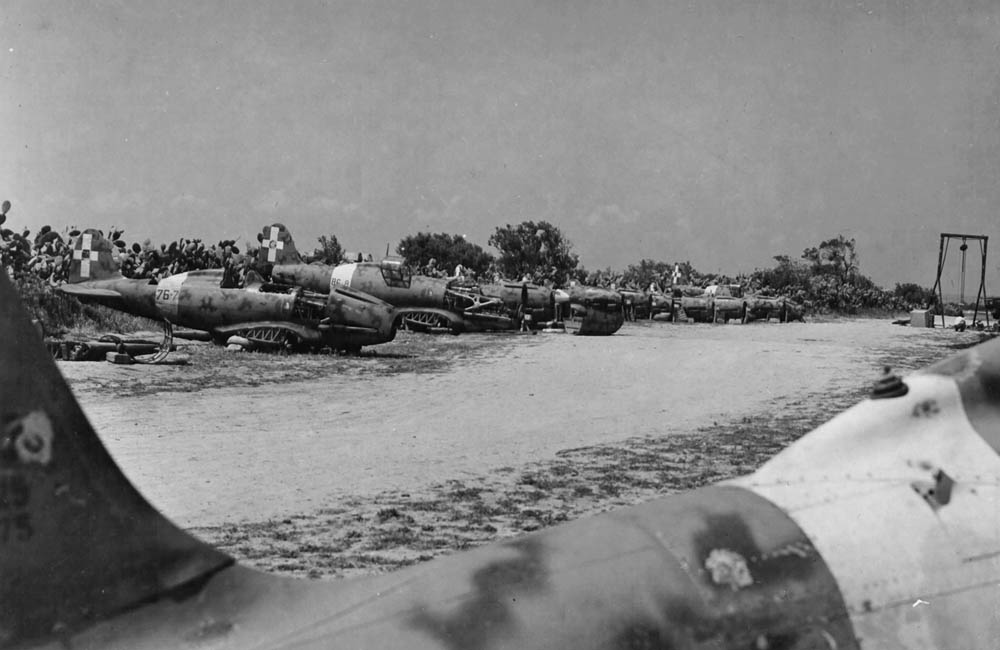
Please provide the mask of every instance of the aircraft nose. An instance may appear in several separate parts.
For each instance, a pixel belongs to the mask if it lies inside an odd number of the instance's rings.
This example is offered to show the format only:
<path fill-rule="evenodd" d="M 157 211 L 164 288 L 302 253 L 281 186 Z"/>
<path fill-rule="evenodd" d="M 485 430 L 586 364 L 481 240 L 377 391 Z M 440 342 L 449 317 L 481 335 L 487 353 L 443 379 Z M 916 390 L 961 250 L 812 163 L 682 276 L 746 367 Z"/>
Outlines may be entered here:
<path fill-rule="evenodd" d="M 384 342 L 389 342 L 395 339 L 397 331 L 397 310 L 390 305 L 386 304 L 382 306 L 382 312 L 379 321 L 379 330 L 384 338 Z"/>
<path fill-rule="evenodd" d="M 376 330 L 378 342 L 389 342 L 395 338 L 396 330 L 395 320 L 396 316 L 396 311 L 390 304 L 380 301 L 365 304 L 360 308 L 358 316 L 364 326 L 370 327 Z"/>

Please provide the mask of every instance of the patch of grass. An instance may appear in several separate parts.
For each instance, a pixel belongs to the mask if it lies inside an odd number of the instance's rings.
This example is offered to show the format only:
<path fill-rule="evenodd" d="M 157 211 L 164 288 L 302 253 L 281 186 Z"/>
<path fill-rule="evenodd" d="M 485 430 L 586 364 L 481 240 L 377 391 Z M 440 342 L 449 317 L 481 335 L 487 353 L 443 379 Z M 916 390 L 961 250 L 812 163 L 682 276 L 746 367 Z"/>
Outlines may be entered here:
<path fill-rule="evenodd" d="M 449 496 L 453 499 L 461 501 L 478 500 L 483 489 L 479 487 L 467 487 L 463 484 L 459 483 L 452 490 Z"/>
<path fill-rule="evenodd" d="M 148 319 L 134 316 L 99 305 L 85 305 L 76 299 L 59 292 L 45 281 L 33 276 L 25 276 L 14 280 L 15 287 L 30 317 L 39 323 L 45 336 L 61 337 L 69 333 L 87 336 L 108 332 L 127 333 L 143 330 L 158 329 L 158 324 Z"/>
<path fill-rule="evenodd" d="M 395 526 L 388 529 L 377 529 L 371 532 L 370 536 L 362 546 L 365 550 L 371 550 L 375 551 L 411 545 L 417 537 L 417 531 L 410 527 L 406 526 Z"/>
<path fill-rule="evenodd" d="M 410 524 L 414 523 L 413 517 L 401 513 L 397 508 L 392 507 L 390 508 L 383 508 L 376 513 L 376 521 L 381 524 L 391 520 L 396 520 Z"/>

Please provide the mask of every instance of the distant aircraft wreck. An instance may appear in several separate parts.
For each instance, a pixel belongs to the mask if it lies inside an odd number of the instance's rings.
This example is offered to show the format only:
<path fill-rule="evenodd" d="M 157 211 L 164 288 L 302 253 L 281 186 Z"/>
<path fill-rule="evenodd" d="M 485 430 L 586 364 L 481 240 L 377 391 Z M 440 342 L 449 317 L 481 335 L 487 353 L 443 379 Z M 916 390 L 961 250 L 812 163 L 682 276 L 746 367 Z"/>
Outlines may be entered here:
<path fill-rule="evenodd" d="M 98 230 L 86 230 L 74 242 L 70 281 L 58 289 L 85 302 L 97 303 L 125 312 L 158 320 L 164 325 L 164 347 L 169 346 L 174 325 L 210 332 L 215 341 L 224 342 L 231 336 L 237 336 L 261 346 L 291 349 L 327 347 L 356 352 L 363 346 L 389 342 L 395 337 L 395 311 L 391 306 L 371 296 L 346 288 L 320 294 L 297 287 L 264 282 L 251 271 L 243 288 L 225 286 L 223 269 L 184 272 L 158 280 L 132 279 L 123 277 L 113 256 L 113 245 Z"/>
<path fill-rule="evenodd" d="M 749 476 L 578 521 L 376 577 L 326 582 L 270 576 L 236 565 L 233 559 L 172 525 L 143 499 L 114 464 L 42 346 L 4 272 L 0 271 L 0 542 L 0 646 L 12 648 L 493 648 L 850 649 L 887 650 L 899 648 L 994 650 L 1000 628 L 1000 340 L 974 347 L 905 379 L 886 374 L 866 400 L 798 440 Z"/>
<path fill-rule="evenodd" d="M 562 292 L 529 283 L 469 284 L 459 278 L 443 279 L 414 274 L 399 258 L 388 258 L 378 262 L 350 262 L 334 266 L 316 263 L 308 264 L 303 261 L 286 226 L 277 223 L 264 227 L 260 235 L 259 266 L 268 269 L 274 281 L 301 286 L 320 293 L 337 288 L 349 287 L 376 296 L 397 308 L 398 318 L 412 329 L 447 328 L 454 332 L 516 329 L 526 314 L 530 314 L 528 321 L 537 327 L 554 320 L 561 320 L 571 332 L 582 334 L 614 334 L 624 321 L 621 311 L 621 297 L 615 292 L 578 286 Z"/>

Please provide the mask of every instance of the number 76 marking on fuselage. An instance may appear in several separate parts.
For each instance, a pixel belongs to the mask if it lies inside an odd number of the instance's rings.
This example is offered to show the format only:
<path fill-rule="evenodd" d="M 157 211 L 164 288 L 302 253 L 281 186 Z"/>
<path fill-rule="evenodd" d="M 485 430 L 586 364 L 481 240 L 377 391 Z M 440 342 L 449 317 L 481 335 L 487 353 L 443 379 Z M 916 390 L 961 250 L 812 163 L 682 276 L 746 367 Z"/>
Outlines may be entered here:
<path fill-rule="evenodd" d="M 179 293 L 179 290 L 175 289 L 157 289 L 155 292 L 155 301 L 170 301 L 175 300 Z"/>

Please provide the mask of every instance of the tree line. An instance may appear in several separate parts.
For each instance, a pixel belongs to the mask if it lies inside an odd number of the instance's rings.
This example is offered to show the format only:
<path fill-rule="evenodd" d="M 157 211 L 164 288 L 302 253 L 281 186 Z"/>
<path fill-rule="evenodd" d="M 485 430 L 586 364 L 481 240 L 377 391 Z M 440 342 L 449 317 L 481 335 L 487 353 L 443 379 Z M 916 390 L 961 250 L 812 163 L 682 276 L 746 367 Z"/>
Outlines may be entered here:
<path fill-rule="evenodd" d="M 839 235 L 804 250 L 797 259 L 783 253 L 774 257 L 775 266 L 735 276 L 701 273 L 688 261 L 667 261 L 643 259 L 620 270 L 589 270 L 583 266 L 570 241 L 559 228 L 547 221 L 526 221 L 496 227 L 487 243 L 498 252 L 494 255 L 459 234 L 417 232 L 401 239 L 394 250 L 418 273 L 451 278 L 458 273 L 481 281 L 522 280 L 562 288 L 573 282 L 606 288 L 665 291 L 676 283 L 700 287 L 712 284 L 740 284 L 748 291 L 792 298 L 814 312 L 834 312 L 850 314 L 872 309 L 907 310 L 935 304 L 933 291 L 913 283 L 898 284 L 891 290 L 882 289 L 861 272 L 855 240 Z M 125 276 L 159 278 L 177 272 L 232 264 L 252 269 L 256 262 L 256 245 L 252 241 L 242 253 L 231 240 L 209 245 L 198 239 L 183 238 L 157 247 L 148 242 L 125 245 L 122 231 L 111 229 L 107 232 L 120 251 Z M 14 279 L 29 276 L 54 285 L 66 280 L 70 258 L 69 244 L 76 229 L 59 234 L 47 226 L 32 238 L 30 231 L 0 230 L 0 261 Z M 345 252 L 335 234 L 323 235 L 308 260 L 331 264 L 344 261 Z M 6 203 L 0 222 L 6 219 Z"/>
<path fill-rule="evenodd" d="M 526 221 L 519 224 L 497 227 L 487 242 L 500 253 L 495 257 L 457 235 L 421 233 L 404 238 L 395 251 L 417 269 L 450 269 L 460 265 L 480 277 L 527 278 L 537 283 L 565 286 L 571 281 L 608 288 L 665 291 L 676 283 L 702 287 L 712 284 L 741 284 L 747 292 L 790 297 L 814 312 L 833 312 L 850 314 L 879 309 L 900 311 L 932 306 L 936 301 L 932 290 L 914 283 L 897 283 L 892 290 L 885 290 L 861 273 L 856 241 L 840 235 L 808 248 L 796 260 L 787 254 L 775 255 L 775 266 L 735 276 L 701 273 L 688 261 L 664 261 L 643 259 L 622 270 L 588 270 L 582 266 L 569 241 L 557 227 L 545 221 Z"/>

